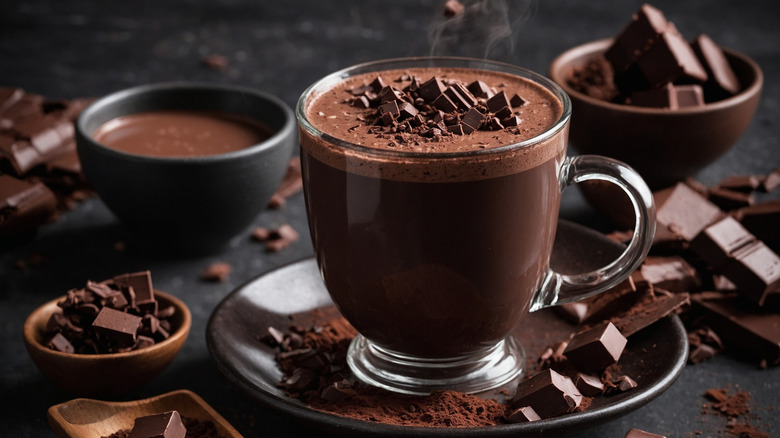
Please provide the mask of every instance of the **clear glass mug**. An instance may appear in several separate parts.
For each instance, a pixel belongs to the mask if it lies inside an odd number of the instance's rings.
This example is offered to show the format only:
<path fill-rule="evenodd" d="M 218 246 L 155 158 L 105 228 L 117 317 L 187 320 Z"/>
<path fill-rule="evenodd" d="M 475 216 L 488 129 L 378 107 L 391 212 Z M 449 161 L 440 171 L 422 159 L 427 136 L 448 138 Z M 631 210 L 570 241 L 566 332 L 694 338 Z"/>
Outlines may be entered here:
<path fill-rule="evenodd" d="M 510 335 L 527 312 L 588 297 L 618 284 L 637 268 L 649 250 L 655 230 L 655 210 L 651 191 L 637 173 L 623 163 L 600 156 L 566 157 L 571 104 L 568 96 L 552 81 L 526 69 L 493 61 L 459 58 L 414 58 L 378 61 L 354 66 L 326 76 L 306 89 L 297 103 L 304 190 L 307 212 L 316 259 L 327 290 L 343 315 L 360 333 L 351 344 L 347 359 L 353 373 L 364 382 L 397 392 L 421 395 L 446 388 L 472 394 L 503 386 L 523 374 L 525 356 L 520 341 Z M 559 119 L 537 137 L 499 147 L 458 152 L 413 152 L 373 148 L 349 142 L 347 133 L 323 132 L 312 118 L 330 115 L 309 113 L 309 105 L 326 91 L 354 75 L 431 67 L 468 69 L 508 74 L 547 93 L 563 107 Z M 633 239 L 619 258 L 597 271 L 576 275 L 562 275 L 549 268 L 562 190 L 573 184 L 590 179 L 606 180 L 618 186 L 630 197 L 636 217 Z M 345 102 L 342 111 L 351 111 Z"/>

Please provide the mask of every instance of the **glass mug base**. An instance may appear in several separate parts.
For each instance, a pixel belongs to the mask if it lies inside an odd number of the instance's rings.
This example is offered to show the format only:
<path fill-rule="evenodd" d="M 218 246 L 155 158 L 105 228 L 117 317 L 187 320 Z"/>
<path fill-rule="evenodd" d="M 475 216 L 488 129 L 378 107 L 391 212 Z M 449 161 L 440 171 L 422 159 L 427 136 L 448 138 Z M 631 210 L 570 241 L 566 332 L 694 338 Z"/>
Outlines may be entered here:
<path fill-rule="evenodd" d="M 365 383 L 394 392 L 415 395 L 427 395 L 436 390 L 451 390 L 471 394 L 476 394 L 499 388 L 516 380 L 523 374 L 525 366 L 525 352 L 519 341 L 511 335 L 488 349 L 469 355 L 465 355 L 452 358 L 422 358 L 396 353 L 375 345 L 361 335 L 357 335 L 350 344 L 347 357 L 350 368 L 357 378 Z"/>

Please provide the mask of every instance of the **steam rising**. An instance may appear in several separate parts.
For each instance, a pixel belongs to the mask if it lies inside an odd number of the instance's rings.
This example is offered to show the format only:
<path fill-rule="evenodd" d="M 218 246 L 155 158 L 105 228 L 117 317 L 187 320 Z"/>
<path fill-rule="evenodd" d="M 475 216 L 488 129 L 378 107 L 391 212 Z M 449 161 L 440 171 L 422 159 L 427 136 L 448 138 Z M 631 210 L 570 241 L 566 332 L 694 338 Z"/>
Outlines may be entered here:
<path fill-rule="evenodd" d="M 510 61 L 514 59 L 514 46 L 522 24 L 532 16 L 535 10 L 535 0 L 460 0 L 465 7 L 462 12 L 448 19 L 440 10 L 435 17 L 428 33 L 432 56 L 460 56 Z"/>

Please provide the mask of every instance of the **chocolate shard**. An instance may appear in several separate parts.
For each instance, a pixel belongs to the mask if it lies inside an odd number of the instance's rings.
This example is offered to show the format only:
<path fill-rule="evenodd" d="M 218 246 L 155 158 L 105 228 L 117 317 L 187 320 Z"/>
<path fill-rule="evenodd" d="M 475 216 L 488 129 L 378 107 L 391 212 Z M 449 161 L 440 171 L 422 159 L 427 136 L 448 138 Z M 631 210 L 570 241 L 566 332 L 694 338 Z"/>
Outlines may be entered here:
<path fill-rule="evenodd" d="M 575 380 L 575 385 L 582 395 L 590 397 L 595 397 L 604 393 L 605 386 L 597 376 L 581 373 L 577 373 Z"/>
<path fill-rule="evenodd" d="M 137 332 L 141 325 L 142 317 L 134 315 L 106 307 L 103 307 L 92 324 L 92 328 L 101 336 L 115 341 L 122 345 L 131 345 L 135 343 Z"/>
<path fill-rule="evenodd" d="M 662 33 L 660 38 L 654 42 L 647 52 L 638 58 L 637 64 L 644 78 L 651 87 L 657 87 L 669 82 L 684 81 L 688 82 L 701 83 L 705 82 L 708 76 L 689 43 L 682 37 L 678 31 L 670 26 Z"/>
<path fill-rule="evenodd" d="M 709 190 L 708 197 L 710 201 L 724 210 L 734 210 L 754 204 L 754 196 L 750 193 L 746 193 L 739 191 L 732 190 L 720 187 L 714 187 Z"/>
<path fill-rule="evenodd" d="M 563 353 L 574 365 L 578 370 L 587 371 L 603 371 L 607 366 L 617 363 L 628 341 L 611 322 L 606 322 L 581 332 L 573 337 Z"/>
<path fill-rule="evenodd" d="M 465 113 L 461 119 L 462 124 L 467 125 L 471 128 L 471 131 L 478 130 L 482 124 L 485 115 L 475 108 L 471 108 L 468 112 Z"/>
<path fill-rule="evenodd" d="M 711 91 L 709 94 L 713 96 L 713 100 L 719 100 L 737 94 L 740 90 L 740 84 L 738 79 L 721 48 L 706 34 L 700 34 L 691 44 L 693 49 L 700 62 L 708 74 L 709 78 L 707 84 Z"/>
<path fill-rule="evenodd" d="M 722 179 L 717 185 L 717 187 L 730 190 L 749 193 L 757 190 L 761 187 L 764 177 L 756 175 L 735 175 Z"/>
<path fill-rule="evenodd" d="M 701 281 L 695 268 L 688 263 L 682 256 L 669 256 L 665 257 L 657 256 L 648 256 L 640 268 L 640 272 L 643 278 L 654 286 L 673 292 L 682 292 L 698 290 L 701 285 Z"/>
<path fill-rule="evenodd" d="M 624 438 L 666 438 L 666 436 L 656 434 L 648 432 L 639 429 L 631 428 L 627 433 Z"/>
<path fill-rule="evenodd" d="M 65 353 L 74 353 L 75 349 L 71 343 L 63 334 L 58 332 L 46 343 L 47 347 L 54 350 Z"/>
<path fill-rule="evenodd" d="M 387 86 L 381 89 L 379 93 L 379 97 L 380 103 L 384 103 L 394 101 L 403 101 L 403 93 L 391 86 Z"/>
<path fill-rule="evenodd" d="M 114 282 L 120 286 L 132 288 L 136 298 L 136 302 L 148 302 L 155 301 L 154 292 L 152 285 L 151 274 L 149 270 L 139 272 L 124 274 L 114 277 Z"/>
<path fill-rule="evenodd" d="M 763 191 L 770 193 L 779 187 L 780 187 L 780 168 L 776 168 L 766 175 L 763 181 L 762 186 Z"/>
<path fill-rule="evenodd" d="M 413 118 L 418 115 L 418 110 L 411 104 L 407 102 L 402 101 L 400 105 L 398 105 L 398 120 L 404 120 L 409 118 Z"/>
<path fill-rule="evenodd" d="M 438 77 L 434 77 L 423 83 L 417 91 L 420 96 L 428 103 L 432 103 L 443 93 L 446 88 L 442 81 Z M 444 110 L 442 111 L 449 112 L 453 110 Z"/>
<path fill-rule="evenodd" d="M 626 375 L 621 375 L 616 378 L 613 383 L 618 390 L 624 392 L 637 387 L 638 386 L 637 382 L 630 377 Z"/>
<path fill-rule="evenodd" d="M 51 190 L 41 183 L 31 183 L 6 174 L 0 174 L 0 236 L 6 236 L 17 235 L 32 231 L 40 225 L 54 219 L 56 212 L 56 199 Z"/>
<path fill-rule="evenodd" d="M 632 20 L 618 35 L 605 53 L 605 57 L 610 63 L 615 72 L 619 74 L 625 72 L 653 43 L 669 25 L 662 11 L 648 4 L 643 4 L 633 16 Z"/>
<path fill-rule="evenodd" d="M 501 124 L 506 127 L 508 127 L 519 126 L 522 122 L 521 118 L 517 116 L 512 116 L 505 119 L 501 120 Z"/>
<path fill-rule="evenodd" d="M 446 113 L 450 113 L 457 110 L 457 105 L 445 94 L 441 94 L 433 101 L 433 105 L 440 110 Z"/>
<path fill-rule="evenodd" d="M 506 417 L 507 421 L 511 423 L 524 423 L 541 420 L 541 418 L 535 411 L 531 406 L 525 406 L 514 410 Z"/>
<path fill-rule="evenodd" d="M 521 97 L 520 95 L 516 94 L 514 94 L 510 100 L 510 103 L 513 108 L 518 108 L 522 106 L 526 103 L 526 100 Z"/>
<path fill-rule="evenodd" d="M 645 300 L 641 304 L 630 310 L 619 315 L 613 316 L 610 320 L 617 327 L 621 334 L 627 338 L 645 328 L 676 311 L 678 309 L 691 303 L 688 293 L 675 293 L 677 294 L 659 295 Z"/>
<path fill-rule="evenodd" d="M 466 97 L 462 95 L 456 84 L 446 88 L 444 93 L 459 109 L 464 110 L 468 110 L 473 106 Z"/>
<path fill-rule="evenodd" d="M 780 208 L 780 200 L 773 200 L 756 204 L 739 209 L 734 215 L 746 229 L 760 240 L 766 243 L 780 241 Z"/>
<path fill-rule="evenodd" d="M 477 80 L 468 85 L 468 89 L 475 97 L 488 99 L 493 95 L 488 85 L 482 81 Z"/>
<path fill-rule="evenodd" d="M 570 378 L 562 375 L 551 369 L 545 369 L 520 383 L 510 405 L 515 408 L 530 406 L 542 418 L 550 418 L 570 412 L 575 409 L 581 404 L 582 396 Z"/>
<path fill-rule="evenodd" d="M 511 107 L 511 104 L 505 92 L 501 91 L 486 101 L 486 105 L 489 111 L 495 113 L 500 111 L 506 107 Z"/>
<path fill-rule="evenodd" d="M 387 86 L 387 85 L 381 76 L 377 76 L 369 85 L 369 86 L 374 93 L 377 93 L 385 87 Z"/>
<path fill-rule="evenodd" d="M 133 428 L 130 432 L 128 438 L 185 438 L 187 433 L 179 412 L 174 410 L 168 412 L 140 417 L 136 418 Z"/>
<path fill-rule="evenodd" d="M 693 346 L 689 352 L 688 359 L 688 363 L 696 364 L 704 362 L 712 358 L 718 354 L 718 350 L 711 346 L 706 344 L 701 344 L 694 347 Z"/>
<path fill-rule="evenodd" d="M 684 183 L 678 183 L 673 187 L 665 190 L 656 196 L 657 204 L 657 220 L 659 227 L 687 241 L 691 241 L 705 228 L 723 216 L 723 212 L 715 205 Z"/>
<path fill-rule="evenodd" d="M 368 98 L 366 96 L 362 95 L 355 98 L 350 102 L 351 106 L 359 108 L 370 108 L 370 102 Z"/>

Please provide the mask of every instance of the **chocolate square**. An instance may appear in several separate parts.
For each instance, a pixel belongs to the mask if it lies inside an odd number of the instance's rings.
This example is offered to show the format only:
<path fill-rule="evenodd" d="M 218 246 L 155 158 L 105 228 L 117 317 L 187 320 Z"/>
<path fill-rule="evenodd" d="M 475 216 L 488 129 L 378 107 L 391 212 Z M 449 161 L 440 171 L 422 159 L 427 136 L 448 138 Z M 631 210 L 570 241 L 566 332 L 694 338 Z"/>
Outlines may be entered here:
<path fill-rule="evenodd" d="M 603 371 L 607 366 L 617 363 L 628 341 L 611 322 L 605 322 L 575 335 L 569 343 L 563 353 L 575 366 L 578 370 L 587 371 Z"/>
<path fill-rule="evenodd" d="M 516 393 L 511 403 L 512 407 L 517 408 L 529 406 L 542 418 L 550 418 L 570 412 L 581 404 L 582 396 L 570 378 L 562 375 L 551 369 L 546 369 L 519 383 Z"/>

